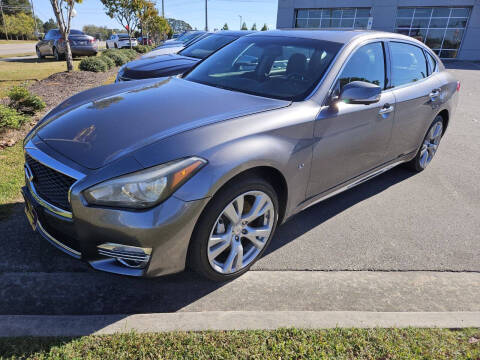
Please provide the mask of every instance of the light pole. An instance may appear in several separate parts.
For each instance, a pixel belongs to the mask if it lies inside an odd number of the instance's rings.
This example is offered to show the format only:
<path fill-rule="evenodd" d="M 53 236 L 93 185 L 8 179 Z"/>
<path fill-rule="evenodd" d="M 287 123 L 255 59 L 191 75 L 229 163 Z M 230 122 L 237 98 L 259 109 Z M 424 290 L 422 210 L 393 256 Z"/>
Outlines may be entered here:
<path fill-rule="evenodd" d="M 208 11 L 207 0 L 205 0 L 205 31 L 208 31 Z"/>
<path fill-rule="evenodd" d="M 165 18 L 164 5 L 164 0 L 162 0 L 162 17 Z"/>
<path fill-rule="evenodd" d="M 239 29 L 241 30 L 242 26 L 242 16 L 240 15 L 238 15 L 240 19 L 240 25 Z"/>

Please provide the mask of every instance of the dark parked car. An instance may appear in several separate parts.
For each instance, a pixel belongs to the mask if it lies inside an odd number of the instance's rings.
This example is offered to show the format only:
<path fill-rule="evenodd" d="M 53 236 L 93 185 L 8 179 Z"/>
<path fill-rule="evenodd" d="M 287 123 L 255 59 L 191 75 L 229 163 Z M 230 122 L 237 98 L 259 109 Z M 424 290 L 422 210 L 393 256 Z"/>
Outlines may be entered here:
<path fill-rule="evenodd" d="M 146 37 L 139 37 L 138 40 L 138 44 L 143 45 L 152 45 L 153 43 L 151 39 L 152 38 Z"/>
<path fill-rule="evenodd" d="M 30 224 L 46 239 L 65 253 L 88 262 L 96 269 L 134 276 L 157 276 L 181 271 L 188 265 L 210 279 L 222 281 L 241 275 L 264 253 L 278 225 L 305 208 L 353 187 L 402 163 L 417 171 L 423 171 L 433 158 L 454 114 L 460 85 L 445 69 L 439 58 L 421 42 L 400 34 L 366 31 L 292 31 L 260 32 L 242 37 L 209 56 L 182 78 L 172 77 L 118 83 L 84 91 L 65 101 L 43 118 L 28 135 L 24 142 L 26 187 L 22 189 Z"/>
<path fill-rule="evenodd" d="M 154 57 L 144 58 L 130 62 L 125 65 L 119 70 L 116 81 L 124 81 L 157 77 L 178 75 L 187 71 L 200 61 L 219 49 L 241 37 L 247 35 L 252 32 L 242 31 L 220 31 L 195 42 L 179 52 L 175 54 L 161 55 Z"/>
<path fill-rule="evenodd" d="M 44 38 L 38 41 L 36 45 L 36 53 L 38 58 L 43 58 L 46 56 L 54 56 L 58 61 L 64 58 L 66 49 L 65 45 L 65 41 L 58 29 L 53 29 L 48 31 Z M 98 44 L 95 38 L 85 34 L 81 31 L 72 29 L 70 32 L 69 39 L 71 51 L 73 56 L 89 56 L 96 55 L 98 50 Z"/>

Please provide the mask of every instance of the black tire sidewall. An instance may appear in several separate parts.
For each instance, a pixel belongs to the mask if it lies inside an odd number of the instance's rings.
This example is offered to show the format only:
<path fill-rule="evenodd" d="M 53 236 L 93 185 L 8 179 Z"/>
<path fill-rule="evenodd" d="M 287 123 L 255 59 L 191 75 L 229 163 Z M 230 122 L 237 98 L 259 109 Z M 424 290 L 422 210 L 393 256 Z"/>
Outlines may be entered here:
<path fill-rule="evenodd" d="M 229 184 L 217 192 L 204 209 L 196 225 L 190 242 L 188 258 L 188 265 L 196 271 L 207 278 L 214 281 L 229 281 L 247 272 L 256 261 L 261 258 L 263 254 L 269 245 L 275 232 L 278 221 L 279 208 L 278 197 L 273 187 L 266 181 L 258 176 L 251 178 L 242 178 Z M 275 211 L 275 215 L 274 224 L 270 236 L 262 250 L 250 264 L 239 271 L 231 274 L 222 274 L 215 271 L 211 266 L 208 260 L 207 251 L 207 245 L 211 231 L 220 214 L 228 204 L 240 195 L 249 191 L 261 191 L 267 194 L 271 198 Z"/>
<path fill-rule="evenodd" d="M 441 122 L 444 126 L 443 119 L 440 115 L 437 115 L 428 129 L 424 137 L 417 153 L 415 157 L 411 162 L 410 164 L 414 171 L 420 172 L 426 169 L 426 167 L 422 168 L 420 164 L 420 160 L 421 150 L 424 142 L 433 127 L 439 122 Z M 442 136 L 445 129 L 443 126 L 442 131 Z"/>

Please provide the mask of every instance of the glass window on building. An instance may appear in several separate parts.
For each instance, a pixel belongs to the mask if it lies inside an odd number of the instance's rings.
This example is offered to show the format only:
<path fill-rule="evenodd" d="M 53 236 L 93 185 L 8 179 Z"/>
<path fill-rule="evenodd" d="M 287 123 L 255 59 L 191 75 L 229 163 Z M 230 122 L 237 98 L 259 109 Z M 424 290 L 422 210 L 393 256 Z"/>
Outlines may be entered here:
<path fill-rule="evenodd" d="M 370 15 L 370 8 L 324 8 L 320 9 L 297 9 L 295 12 L 295 28 L 329 28 L 352 29 L 366 29 Z"/>
<path fill-rule="evenodd" d="M 459 50 L 470 12 L 470 8 L 458 7 L 410 7 L 408 8 L 398 8 L 397 12 L 396 27 L 396 32 L 413 37 L 425 43 L 442 58 L 455 58 Z"/>

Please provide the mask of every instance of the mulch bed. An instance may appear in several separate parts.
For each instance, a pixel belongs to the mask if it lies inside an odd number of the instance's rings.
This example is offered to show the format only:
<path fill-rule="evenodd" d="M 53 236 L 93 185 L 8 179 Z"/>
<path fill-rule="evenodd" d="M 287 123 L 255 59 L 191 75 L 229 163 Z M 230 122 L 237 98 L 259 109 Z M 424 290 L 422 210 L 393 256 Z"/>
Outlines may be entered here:
<path fill-rule="evenodd" d="M 20 129 L 8 129 L 0 132 L 0 152 L 4 147 L 12 146 L 18 141 L 23 139 L 31 128 L 49 111 L 66 99 L 81 91 L 94 87 L 100 86 L 104 84 L 109 80 L 114 77 L 119 68 L 115 68 L 103 73 L 97 73 L 81 71 L 55 73 L 48 77 L 32 84 L 28 87 L 31 92 L 41 97 L 46 102 L 46 107 L 42 112 L 37 114 L 27 123 Z"/>

